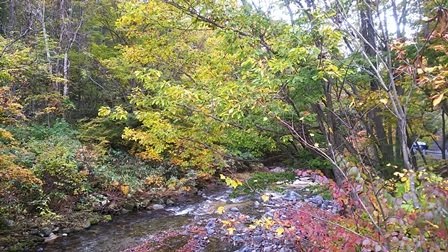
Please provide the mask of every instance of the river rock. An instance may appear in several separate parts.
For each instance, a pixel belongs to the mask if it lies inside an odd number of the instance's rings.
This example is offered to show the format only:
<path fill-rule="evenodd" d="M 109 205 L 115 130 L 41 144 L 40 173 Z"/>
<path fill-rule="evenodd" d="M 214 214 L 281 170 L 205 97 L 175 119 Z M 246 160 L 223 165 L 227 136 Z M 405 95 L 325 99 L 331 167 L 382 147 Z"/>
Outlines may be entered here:
<path fill-rule="evenodd" d="M 207 227 L 205 228 L 215 228 L 216 224 L 214 221 L 211 221 L 207 222 L 205 226 Z"/>
<path fill-rule="evenodd" d="M 168 206 L 174 205 L 174 201 L 170 199 L 167 199 L 166 201 L 166 205 L 170 205 Z"/>
<path fill-rule="evenodd" d="M 254 236 L 253 238 L 253 242 L 258 245 L 259 244 L 261 244 L 263 242 L 264 238 L 263 236 Z"/>
<path fill-rule="evenodd" d="M 208 236 L 209 235 L 211 235 L 215 233 L 215 230 L 211 228 L 206 228 Z"/>
<path fill-rule="evenodd" d="M 277 167 L 271 170 L 272 173 L 281 173 L 285 172 L 285 169 L 284 169 L 280 167 Z"/>
<path fill-rule="evenodd" d="M 40 229 L 42 230 L 40 231 L 42 236 L 45 237 L 51 236 L 49 235 L 52 234 L 52 228 L 48 227 L 44 227 Z"/>
<path fill-rule="evenodd" d="M 153 210 L 161 210 L 165 208 L 163 205 L 159 204 L 153 204 L 152 207 Z"/>
<path fill-rule="evenodd" d="M 239 209 L 236 207 L 232 207 L 231 206 L 230 211 L 235 212 L 239 212 Z"/>
<path fill-rule="evenodd" d="M 301 195 L 298 193 L 294 191 L 288 190 L 283 198 L 285 200 L 290 201 L 294 201 L 294 202 L 298 200 L 302 199 L 302 195 Z"/>
<path fill-rule="evenodd" d="M 273 246 L 268 246 L 264 248 L 263 251 L 264 252 L 272 252 L 273 250 Z"/>
<path fill-rule="evenodd" d="M 256 201 L 254 201 L 254 207 L 257 208 L 260 206 L 260 202 Z"/>
<path fill-rule="evenodd" d="M 73 231 L 71 228 L 67 227 L 63 228 L 62 227 L 61 232 L 67 234 L 74 232 Z"/>
<path fill-rule="evenodd" d="M 321 195 L 317 195 L 312 197 L 308 200 L 312 203 L 316 204 L 317 206 L 321 206 L 323 204 L 324 200 L 322 196 Z"/>
<path fill-rule="evenodd" d="M 274 216 L 272 213 L 268 212 L 267 211 L 264 215 L 264 217 L 269 218 L 273 218 Z"/>
<path fill-rule="evenodd" d="M 53 233 L 52 234 L 51 232 L 49 236 L 45 238 L 44 242 L 47 243 L 53 241 L 59 237 Z"/>

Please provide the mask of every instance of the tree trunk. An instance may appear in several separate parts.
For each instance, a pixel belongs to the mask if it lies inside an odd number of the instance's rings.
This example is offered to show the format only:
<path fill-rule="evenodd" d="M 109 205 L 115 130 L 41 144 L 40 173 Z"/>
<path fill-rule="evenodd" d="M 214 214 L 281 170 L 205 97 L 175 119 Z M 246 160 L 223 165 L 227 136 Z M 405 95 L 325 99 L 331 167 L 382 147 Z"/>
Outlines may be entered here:
<path fill-rule="evenodd" d="M 377 54 L 376 37 L 375 29 L 373 26 L 373 20 L 370 1 L 366 1 L 361 10 L 360 9 L 361 28 L 360 32 L 364 39 L 363 43 L 364 49 L 368 57 L 374 58 Z M 375 134 L 373 137 L 375 138 L 381 152 L 382 163 L 390 163 L 393 159 L 393 150 L 392 146 L 388 141 L 386 132 L 384 128 L 383 117 L 378 113 L 380 112 L 379 108 L 374 108 L 367 114 L 373 124 L 373 127 Z M 374 92 L 379 91 L 379 86 L 377 81 L 374 77 L 370 82 L 370 90 Z M 372 68 L 370 72 L 375 72 Z"/>
<path fill-rule="evenodd" d="M 40 3 L 39 8 L 40 6 L 39 15 L 39 20 L 41 23 L 43 36 L 44 38 L 44 42 L 46 55 L 48 67 L 48 71 L 51 76 L 53 73 L 52 63 L 50 50 L 49 43 L 49 39 L 46 27 L 45 19 L 45 15 L 46 9 L 45 0 L 41 0 Z M 58 87 L 53 86 L 53 90 L 54 89 Z"/>

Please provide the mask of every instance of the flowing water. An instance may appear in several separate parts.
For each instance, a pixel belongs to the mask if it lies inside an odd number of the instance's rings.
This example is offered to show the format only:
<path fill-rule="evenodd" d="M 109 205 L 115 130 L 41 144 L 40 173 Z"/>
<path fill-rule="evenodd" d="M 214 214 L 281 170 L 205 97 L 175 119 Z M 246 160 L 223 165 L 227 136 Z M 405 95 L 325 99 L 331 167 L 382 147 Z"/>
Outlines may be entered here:
<path fill-rule="evenodd" d="M 148 236 L 167 230 L 180 228 L 197 221 L 202 218 L 205 219 L 211 217 L 219 206 L 223 206 L 227 209 L 234 207 L 241 209 L 245 208 L 250 210 L 252 203 L 249 197 L 241 197 L 233 199 L 229 197 L 231 190 L 226 187 L 221 186 L 217 186 L 201 193 L 196 197 L 192 198 L 190 202 L 155 211 L 142 211 L 122 216 L 117 216 L 110 222 L 94 226 L 86 230 L 78 232 L 72 233 L 65 237 L 60 237 L 50 243 L 44 244 L 43 251 L 90 251 L 105 251 L 112 252 L 124 250 L 142 243 Z M 218 240 L 215 244 L 211 244 L 212 249 L 209 251 L 224 251 Z"/>

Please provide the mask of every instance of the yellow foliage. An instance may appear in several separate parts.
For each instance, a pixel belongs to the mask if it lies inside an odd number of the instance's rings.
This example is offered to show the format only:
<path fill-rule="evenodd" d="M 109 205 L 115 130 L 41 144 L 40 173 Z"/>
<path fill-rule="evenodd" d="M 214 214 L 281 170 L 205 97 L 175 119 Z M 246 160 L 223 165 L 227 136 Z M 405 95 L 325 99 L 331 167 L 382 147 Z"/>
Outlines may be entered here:
<path fill-rule="evenodd" d="M 120 185 L 120 189 L 123 194 L 125 195 L 129 194 L 130 189 L 129 185 Z"/>
<path fill-rule="evenodd" d="M 284 232 L 285 231 L 283 227 L 280 227 L 276 229 L 276 232 L 277 236 L 281 236 Z"/>
<path fill-rule="evenodd" d="M 146 185 L 155 186 L 159 187 L 163 185 L 164 178 L 158 175 L 154 174 L 151 175 L 146 177 L 145 182 Z"/>
<path fill-rule="evenodd" d="M 271 196 L 266 195 L 262 195 L 261 197 L 263 201 L 264 202 L 265 202 L 269 201 L 270 197 Z"/>
<path fill-rule="evenodd" d="M 225 181 L 225 183 L 229 186 L 230 186 L 235 189 L 239 186 L 243 185 L 242 184 L 242 182 L 237 179 L 233 179 L 222 174 L 220 174 L 220 179 Z"/>
<path fill-rule="evenodd" d="M 218 214 L 223 214 L 225 212 L 225 208 L 222 206 L 218 207 L 217 210 Z"/>

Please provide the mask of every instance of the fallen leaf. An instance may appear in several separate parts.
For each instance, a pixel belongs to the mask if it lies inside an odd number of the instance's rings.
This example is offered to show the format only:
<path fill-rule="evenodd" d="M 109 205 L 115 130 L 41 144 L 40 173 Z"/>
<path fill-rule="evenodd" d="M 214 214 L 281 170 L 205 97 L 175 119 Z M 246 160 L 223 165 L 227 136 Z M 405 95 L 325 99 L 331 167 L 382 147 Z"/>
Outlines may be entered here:
<path fill-rule="evenodd" d="M 277 236 L 281 236 L 284 232 L 284 228 L 282 227 L 280 227 L 276 229 Z"/>
<path fill-rule="evenodd" d="M 269 201 L 270 197 L 267 195 L 262 195 L 261 197 L 263 201 L 264 202 L 265 202 Z"/>
<path fill-rule="evenodd" d="M 225 212 L 225 208 L 222 206 L 218 207 L 217 210 L 218 214 L 223 214 Z"/>

